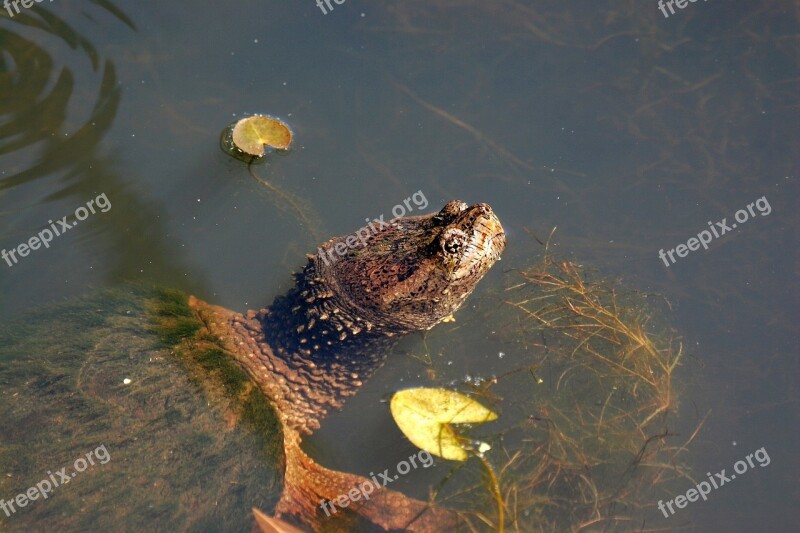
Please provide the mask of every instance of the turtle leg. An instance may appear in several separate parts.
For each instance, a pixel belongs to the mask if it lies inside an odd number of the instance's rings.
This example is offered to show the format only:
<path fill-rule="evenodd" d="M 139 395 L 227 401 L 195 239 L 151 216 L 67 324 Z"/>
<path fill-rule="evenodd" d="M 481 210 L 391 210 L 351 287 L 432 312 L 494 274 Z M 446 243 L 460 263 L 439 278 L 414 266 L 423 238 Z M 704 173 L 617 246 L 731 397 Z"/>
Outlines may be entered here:
<path fill-rule="evenodd" d="M 284 490 L 274 516 L 292 518 L 310 527 L 327 529 L 325 522 L 351 518 L 353 513 L 373 524 L 388 530 L 427 531 L 453 530 L 458 522 L 458 515 L 450 510 L 432 506 L 428 503 L 411 498 L 397 491 L 376 486 L 372 480 L 361 476 L 327 469 L 317 464 L 299 448 L 299 438 L 289 438 L 286 443 L 286 466 Z M 338 499 L 351 493 L 355 495 L 346 510 L 334 508 Z M 329 502 L 326 507 L 322 502 Z"/>

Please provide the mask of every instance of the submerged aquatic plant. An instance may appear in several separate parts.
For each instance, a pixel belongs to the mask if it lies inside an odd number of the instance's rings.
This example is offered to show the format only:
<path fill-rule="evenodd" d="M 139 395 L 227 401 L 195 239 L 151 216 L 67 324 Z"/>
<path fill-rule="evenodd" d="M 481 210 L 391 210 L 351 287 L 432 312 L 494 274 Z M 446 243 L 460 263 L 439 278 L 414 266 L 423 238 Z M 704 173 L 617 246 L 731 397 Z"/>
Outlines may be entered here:
<path fill-rule="evenodd" d="M 665 479 L 668 472 L 682 473 L 674 459 L 675 451 L 667 442 L 667 415 L 677 408 L 671 378 L 682 356 L 682 345 L 671 336 L 662 339 L 651 332 L 648 308 L 640 294 L 601 280 L 594 280 L 577 264 L 546 257 L 542 264 L 521 273 L 524 282 L 506 290 L 506 303 L 521 314 L 520 329 L 541 339 L 549 338 L 544 358 L 535 365 L 540 374 L 546 372 L 556 379 L 545 388 L 540 383 L 535 390 L 550 396 L 549 401 L 538 400 L 539 408 L 517 428 L 527 443 L 535 446 L 535 455 L 522 448 L 508 455 L 503 470 L 509 480 L 506 495 L 513 515 L 522 510 L 533 512 L 544 523 L 569 517 L 570 528 L 577 529 L 630 519 L 625 514 L 650 502 L 641 498 L 644 489 Z M 546 493 L 529 489 L 547 484 Z"/>
<path fill-rule="evenodd" d="M 501 324 L 494 333 L 524 353 L 524 362 L 508 369 L 508 358 L 497 360 L 505 369 L 494 378 L 471 384 L 475 396 L 491 405 L 503 405 L 503 429 L 485 439 L 492 443 L 492 451 L 479 457 L 484 468 L 455 470 L 437 491 L 439 504 L 475 509 L 477 499 L 489 506 L 461 515 L 474 530 L 482 523 L 493 528 L 505 527 L 518 531 L 578 531 L 588 528 L 614 528 L 634 520 L 642 509 L 652 505 L 651 489 L 686 474 L 679 459 L 688 442 L 676 447 L 670 442 L 668 424 L 677 407 L 673 376 L 683 354 L 682 346 L 669 329 L 659 333 L 651 319 L 652 307 L 647 295 L 622 288 L 618 283 L 597 279 L 576 263 L 547 257 L 538 264 L 513 274 L 514 279 L 498 297 L 500 306 L 487 321 Z M 492 505 L 485 498 L 490 493 Z"/>

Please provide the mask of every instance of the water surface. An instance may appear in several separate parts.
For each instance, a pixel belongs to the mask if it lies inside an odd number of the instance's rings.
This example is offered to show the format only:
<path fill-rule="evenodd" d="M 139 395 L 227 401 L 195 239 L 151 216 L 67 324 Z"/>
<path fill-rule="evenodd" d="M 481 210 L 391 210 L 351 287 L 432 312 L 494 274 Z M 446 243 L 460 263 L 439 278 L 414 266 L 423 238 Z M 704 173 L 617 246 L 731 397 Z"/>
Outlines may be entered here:
<path fill-rule="evenodd" d="M 772 460 L 666 519 L 651 501 L 638 522 L 620 529 L 683 528 L 699 531 L 795 531 L 798 525 L 797 338 L 798 11 L 789 1 L 694 3 L 665 19 L 655 2 L 575 2 L 564 3 L 445 1 L 378 5 L 348 0 L 325 16 L 313 2 L 156 3 L 59 0 L 40 4 L 0 21 L 0 247 L 10 250 L 103 193 L 112 204 L 12 266 L 0 261 L 0 315 L 5 322 L 55 303 L 132 281 L 153 282 L 184 290 L 238 311 L 264 306 L 290 286 L 290 274 L 323 239 L 355 230 L 422 190 L 432 211 L 453 198 L 492 204 L 508 233 L 507 253 L 456 318 L 465 327 L 442 326 L 425 340 L 441 347 L 431 354 L 440 384 L 495 372 L 492 361 L 501 351 L 480 308 L 484 296 L 503 287 L 503 272 L 533 265 L 543 252 L 530 233 L 545 239 L 554 227 L 553 250 L 635 289 L 662 295 L 672 304 L 664 319 L 682 333 L 687 371 L 682 374 L 681 416 L 669 427 L 678 446 L 700 426 L 685 456 L 698 482 L 764 446 Z M 421 336 L 412 336 L 342 412 L 331 417 L 309 444 L 330 467 L 365 474 L 392 466 L 415 451 L 395 428 L 382 399 L 405 384 L 431 384 L 426 365 L 416 358 L 427 346 Z M 253 170 L 305 208 L 303 217 L 218 148 L 220 131 L 232 121 L 251 112 L 280 116 L 293 126 L 297 140 L 291 152 Z M 667 267 L 657 253 L 677 246 L 763 197 L 771 208 Z M 403 478 L 397 488 L 422 498 L 452 467 L 440 464 Z M 31 473 L 0 492 L 6 500 L 40 478 Z M 0 528 L 20 529 L 20 516 L 0 516 Z M 56 464 L 35 465 L 42 473 Z"/>

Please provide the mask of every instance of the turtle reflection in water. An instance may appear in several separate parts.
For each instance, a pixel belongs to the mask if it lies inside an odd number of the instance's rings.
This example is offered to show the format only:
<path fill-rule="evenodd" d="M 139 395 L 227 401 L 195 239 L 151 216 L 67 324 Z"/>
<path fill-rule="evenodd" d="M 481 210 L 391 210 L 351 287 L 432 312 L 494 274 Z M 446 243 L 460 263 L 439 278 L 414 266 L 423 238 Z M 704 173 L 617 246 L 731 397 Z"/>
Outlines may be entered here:
<path fill-rule="evenodd" d="M 247 504 L 275 510 L 277 517 L 315 528 L 322 517 L 318 502 L 333 499 L 368 480 L 359 476 L 328 470 L 318 465 L 300 449 L 301 436 L 312 433 L 329 410 L 339 408 L 383 362 L 386 353 L 400 335 L 431 328 L 458 309 L 505 248 L 503 227 L 488 205 L 450 201 L 436 214 L 395 219 L 368 238 L 366 244 L 331 263 L 322 256 L 350 236 L 328 240 L 296 276 L 296 285 L 267 309 L 242 315 L 171 290 L 118 292 L 56 309 L 42 323 L 18 324 L 3 335 L 0 362 L 0 423 L 3 435 L 0 460 L 7 474 L 0 482 L 0 496 L 20 493 L 49 469 L 56 469 L 102 443 L 113 457 L 109 465 L 92 467 L 74 487 L 60 488 L 48 502 L 32 502 L 31 511 L 8 519 L 8 527 L 29 527 L 34 523 L 70 527 L 146 527 L 156 523 L 189 530 L 241 525 Z M 357 510 L 340 513 L 346 520 L 364 520 L 386 529 L 437 529 L 453 524 L 455 515 L 384 488 Z M 186 373 L 165 373 L 177 360 L 188 370 L 189 378 L 204 389 L 208 405 L 187 384 Z M 174 357 L 157 348 L 147 332 L 148 314 Z M 266 461 L 249 451 L 258 441 L 272 461 Z M 240 421 L 258 431 L 231 431 Z M 122 383 L 128 374 L 137 377 L 129 386 Z"/>

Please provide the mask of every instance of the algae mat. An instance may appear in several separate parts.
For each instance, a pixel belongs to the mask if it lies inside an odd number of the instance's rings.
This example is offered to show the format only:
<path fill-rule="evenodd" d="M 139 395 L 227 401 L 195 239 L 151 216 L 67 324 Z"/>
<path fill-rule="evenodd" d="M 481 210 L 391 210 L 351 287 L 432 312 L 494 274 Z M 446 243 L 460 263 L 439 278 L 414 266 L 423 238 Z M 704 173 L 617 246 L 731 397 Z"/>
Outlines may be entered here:
<path fill-rule="evenodd" d="M 161 344 L 148 311 L 158 299 L 159 291 L 135 287 L 100 294 L 45 309 L 0 327 L 0 498 L 9 501 L 44 480 L 57 483 L 44 503 L 41 496 L 9 514 L 0 510 L 0 529 L 11 531 L 36 530 L 45 524 L 52 529 L 87 530 L 153 529 L 155 523 L 171 530 L 247 530 L 252 526 L 251 507 L 272 508 L 279 497 L 282 477 L 280 458 L 267 457 L 270 435 L 262 435 L 239 423 L 236 412 L 225 398 L 209 396 L 179 361 Z M 62 483 L 58 473 L 63 467 L 70 481 Z"/>

